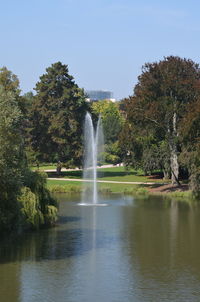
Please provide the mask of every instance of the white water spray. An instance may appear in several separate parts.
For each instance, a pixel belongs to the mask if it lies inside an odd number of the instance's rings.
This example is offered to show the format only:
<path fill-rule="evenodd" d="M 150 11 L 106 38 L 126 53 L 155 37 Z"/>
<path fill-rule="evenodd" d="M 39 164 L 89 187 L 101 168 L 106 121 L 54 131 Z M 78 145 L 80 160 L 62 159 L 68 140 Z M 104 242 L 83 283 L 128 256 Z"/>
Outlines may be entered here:
<path fill-rule="evenodd" d="M 101 118 L 100 116 L 97 125 L 96 131 L 95 132 L 91 116 L 88 112 L 85 117 L 84 132 L 84 168 L 83 172 L 84 184 L 82 199 L 81 204 L 88 205 L 98 205 L 97 178 L 97 162 L 100 158 L 103 151 L 104 145 L 103 133 L 102 128 Z"/>

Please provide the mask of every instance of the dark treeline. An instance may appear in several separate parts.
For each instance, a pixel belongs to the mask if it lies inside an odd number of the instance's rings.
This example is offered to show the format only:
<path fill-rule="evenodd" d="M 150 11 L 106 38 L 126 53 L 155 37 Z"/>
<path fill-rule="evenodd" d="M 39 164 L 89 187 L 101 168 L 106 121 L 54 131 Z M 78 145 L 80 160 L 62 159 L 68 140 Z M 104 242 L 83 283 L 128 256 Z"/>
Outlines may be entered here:
<path fill-rule="evenodd" d="M 68 66 L 59 62 L 52 64 L 40 78 L 34 89 L 35 93 L 29 92 L 22 96 L 19 87 L 19 79 L 5 67 L 0 69 L 0 192 L 0 230 L 13 228 L 17 225 L 22 228 L 53 224 L 56 219 L 56 203 L 51 197 L 45 185 L 45 176 L 30 170 L 28 166 L 46 163 L 58 163 L 58 173 L 62 165 L 69 167 L 81 167 L 83 155 L 82 143 L 83 139 L 83 124 L 86 111 L 90 111 L 96 120 L 100 112 L 104 128 L 106 145 L 105 156 L 106 161 L 116 164 L 123 161 L 127 167 L 140 168 L 147 174 L 157 170 L 162 171 L 165 178 L 171 179 L 173 184 L 180 184 L 180 176 L 188 179 L 193 192 L 198 198 L 200 190 L 200 139 L 200 72 L 199 65 L 190 60 L 169 56 L 158 62 L 145 64 L 139 77 L 132 96 L 117 103 L 112 103 L 108 101 L 100 101 L 96 103 L 88 103 L 83 90 L 78 87 L 68 70 Z"/>

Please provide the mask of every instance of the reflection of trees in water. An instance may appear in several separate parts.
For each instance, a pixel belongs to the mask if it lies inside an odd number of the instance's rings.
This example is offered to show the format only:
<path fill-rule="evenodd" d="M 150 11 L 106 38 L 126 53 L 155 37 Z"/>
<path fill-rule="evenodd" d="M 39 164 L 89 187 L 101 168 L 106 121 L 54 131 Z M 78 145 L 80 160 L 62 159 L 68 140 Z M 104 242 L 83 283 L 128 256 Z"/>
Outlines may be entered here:
<path fill-rule="evenodd" d="M 100 230 L 96 230 L 88 228 L 68 228 L 71 224 L 80 220 L 80 217 L 65 217 L 61 216 L 59 221 L 60 225 L 56 228 L 40 230 L 39 232 L 30 233 L 11 237 L 1 240 L 0 247 L 0 290 L 1 302 L 14 301 L 20 301 L 21 283 L 22 281 L 23 271 L 26 272 L 26 263 L 21 265 L 21 262 L 27 261 L 29 268 L 29 263 L 50 261 L 53 263 L 54 272 L 59 272 L 57 278 L 61 275 L 60 285 L 63 281 L 63 286 L 65 286 L 66 279 L 62 277 L 63 276 L 62 271 L 67 277 L 66 270 L 70 271 L 70 267 L 74 265 L 74 261 L 55 261 L 58 260 L 64 260 L 71 257 L 77 257 L 83 255 L 93 249 L 94 249 L 94 231 L 95 233 L 95 248 L 105 247 L 106 246 L 113 243 L 113 238 L 108 236 Z M 37 286 L 37 281 L 45 282 L 38 271 L 36 280 L 33 276 L 33 286 Z M 70 285 L 70 276 L 68 281 Z M 30 276 L 32 273 L 30 270 Z M 29 272 L 27 276 L 29 277 Z M 54 290 L 56 293 L 56 288 Z"/>
<path fill-rule="evenodd" d="M 21 270 L 20 265 L 12 264 L 14 263 L 10 263 L 5 265 L 0 265 L 0 301 L 3 302 L 16 302 L 20 301 L 20 278 L 19 278 Z"/>
<path fill-rule="evenodd" d="M 35 261 L 56 260 L 63 259 L 74 256 L 80 256 L 94 248 L 94 230 L 89 228 L 70 228 L 68 229 L 64 226 L 63 228 L 59 227 L 48 229 L 40 230 L 39 232 L 31 233 L 27 233 L 20 236 L 16 236 L 11 240 L 5 240 L 1 243 L 0 254 L 0 264 L 7 263 L 18 261 Z M 105 247 L 114 241 L 115 239 L 106 235 L 105 233 L 100 230 L 95 230 L 95 248 Z M 63 225 L 80 219 L 75 217 L 60 217 L 60 224 Z"/>
<path fill-rule="evenodd" d="M 187 271 L 188 272 L 194 274 L 200 281 L 200 246 L 199 237 L 200 221 L 199 217 L 200 211 L 200 207 L 186 203 L 171 201 L 163 201 L 158 198 L 154 197 L 144 201 L 139 201 L 139 207 L 134 207 L 134 211 L 124 208 L 124 220 L 128 221 L 127 232 L 129 247 L 130 259 L 134 269 L 137 262 L 138 264 L 138 271 L 144 276 L 150 274 L 153 279 L 157 279 L 159 281 L 175 281 L 179 273 L 181 274 Z"/>

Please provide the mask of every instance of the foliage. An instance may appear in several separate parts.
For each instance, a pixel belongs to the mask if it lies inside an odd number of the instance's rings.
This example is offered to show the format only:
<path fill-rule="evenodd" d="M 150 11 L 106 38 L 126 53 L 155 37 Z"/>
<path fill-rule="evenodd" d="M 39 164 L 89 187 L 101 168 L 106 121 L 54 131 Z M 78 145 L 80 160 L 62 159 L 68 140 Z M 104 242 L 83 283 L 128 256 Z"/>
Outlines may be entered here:
<path fill-rule="evenodd" d="M 182 138 L 182 153 L 180 157 L 180 162 L 181 160 L 182 165 L 186 166 L 189 172 L 190 176 L 190 187 L 193 192 L 195 198 L 200 198 L 200 97 L 198 99 L 187 107 L 186 113 L 181 123 L 180 134 Z"/>
<path fill-rule="evenodd" d="M 16 75 L 14 74 L 10 71 L 4 66 L 5 67 L 0 68 L 0 86 L 4 91 L 6 93 L 11 93 L 15 95 L 15 96 L 19 96 L 20 92 L 19 85 L 19 81 Z"/>
<path fill-rule="evenodd" d="M 134 95 L 125 101 L 127 119 L 121 137 L 121 144 L 126 164 L 134 166 L 136 162 L 139 166 L 144 168 L 144 162 L 152 161 L 152 157 L 155 147 L 152 148 L 152 144 L 158 146 L 157 155 L 162 154 L 162 147 L 169 153 L 166 159 L 167 167 L 164 167 L 163 162 L 153 160 L 154 164 L 161 165 L 163 169 L 171 170 L 172 174 L 172 182 L 178 182 L 179 166 L 178 157 L 181 151 L 181 144 L 180 129 L 181 121 L 184 117 L 187 107 L 198 99 L 200 91 L 200 80 L 199 66 L 192 61 L 171 56 L 159 62 L 145 64 L 141 74 L 138 79 L 138 83 L 135 87 L 134 91 Z M 150 137 L 150 144 L 145 146 L 144 141 L 148 141 Z"/>
<path fill-rule="evenodd" d="M 5 68 L 0 69 L 0 155 L 0 231 L 11 230 L 15 229 L 20 226 L 25 227 L 31 226 L 38 227 L 42 224 L 46 224 L 49 223 L 49 214 L 52 221 L 52 211 L 49 210 L 49 206 L 56 206 L 55 202 L 46 188 L 44 176 L 40 176 L 28 170 L 24 144 L 23 135 L 24 117 L 20 100 L 19 91 L 19 83 L 17 77 Z M 53 213 L 57 213 L 55 209 Z"/>
<path fill-rule="evenodd" d="M 19 208 L 16 197 L 21 187 L 22 183 L 22 172 L 24 167 L 25 161 L 24 162 L 23 143 L 21 137 L 20 125 L 22 116 L 13 92 L 5 91 L 2 86 L 0 89 L 0 157 L 0 224 L 0 230 L 14 226 L 17 222 L 19 212 Z"/>
<path fill-rule="evenodd" d="M 106 162 L 116 165 L 121 163 L 122 161 L 122 155 L 121 150 L 119 145 L 119 141 L 117 141 L 113 143 L 105 146 L 105 150 L 104 157 Z"/>
<path fill-rule="evenodd" d="M 51 226 L 55 225 L 55 224 L 57 220 L 57 208 L 55 206 L 49 205 L 45 207 L 47 208 L 46 209 L 44 217 L 46 226 Z"/>
<path fill-rule="evenodd" d="M 46 173 L 37 171 L 33 172 L 34 171 L 27 170 L 24 179 L 24 185 L 28 187 L 35 195 L 37 199 L 39 207 L 39 209 L 44 217 L 44 224 L 49 224 L 51 220 L 53 213 L 55 214 L 53 222 L 55 220 L 56 222 L 57 214 L 57 203 L 54 198 L 52 198 L 49 191 L 46 186 L 46 180 L 47 176 Z M 56 208 L 52 211 L 52 207 Z"/>
<path fill-rule="evenodd" d="M 119 107 L 118 103 L 114 103 L 110 101 L 106 100 L 102 101 L 94 102 L 92 103 L 92 107 L 91 109 L 93 114 L 97 116 L 101 115 L 104 134 L 105 146 L 104 158 L 106 162 L 114 164 L 117 164 L 122 162 L 121 151 L 120 149 L 118 139 L 119 141 L 119 135 L 121 131 L 123 123 L 124 123 L 124 119 L 119 109 Z"/>
<path fill-rule="evenodd" d="M 73 160 L 76 165 L 80 165 L 82 158 L 82 126 L 84 117 L 88 106 L 85 100 L 83 91 L 75 83 L 72 76 L 68 72 L 68 66 L 64 65 L 60 62 L 57 62 L 46 69 L 46 73 L 41 76 L 39 81 L 36 85 L 36 95 L 33 100 L 32 111 L 30 118 L 30 127 L 29 131 L 30 137 L 30 143 L 33 150 L 38 154 L 37 159 L 41 161 L 47 161 L 54 162 L 58 161 L 65 162 L 73 158 Z"/>
<path fill-rule="evenodd" d="M 21 205 L 21 216 L 22 214 L 21 221 L 22 227 L 29 228 L 36 228 L 38 229 L 41 224 L 44 224 L 44 219 L 41 211 L 39 206 L 39 202 L 35 194 L 27 187 L 23 187 L 19 196 L 18 200 Z"/>
<path fill-rule="evenodd" d="M 68 184 L 66 187 L 63 183 L 63 185 L 56 184 L 58 185 L 53 185 L 49 186 L 49 188 L 50 192 L 55 193 L 81 193 L 82 189 L 82 187 L 81 186 L 73 185 Z"/>
<path fill-rule="evenodd" d="M 118 140 L 119 134 L 121 130 L 123 122 L 123 119 L 119 110 L 119 108 L 118 104 L 107 100 L 102 101 L 94 102 L 92 104 L 92 112 L 97 115 L 101 114 L 102 121 L 104 132 L 105 139 L 105 143 L 108 144 L 116 142 Z"/>
<path fill-rule="evenodd" d="M 22 225 L 25 227 L 38 229 L 40 227 L 44 225 L 52 225 L 56 223 L 57 217 L 57 204 L 55 200 L 51 196 L 49 192 L 46 187 L 46 173 L 34 172 L 27 170 L 24 179 L 24 183 L 25 187 L 22 187 L 21 193 L 18 199 L 21 204 L 22 221 Z"/>

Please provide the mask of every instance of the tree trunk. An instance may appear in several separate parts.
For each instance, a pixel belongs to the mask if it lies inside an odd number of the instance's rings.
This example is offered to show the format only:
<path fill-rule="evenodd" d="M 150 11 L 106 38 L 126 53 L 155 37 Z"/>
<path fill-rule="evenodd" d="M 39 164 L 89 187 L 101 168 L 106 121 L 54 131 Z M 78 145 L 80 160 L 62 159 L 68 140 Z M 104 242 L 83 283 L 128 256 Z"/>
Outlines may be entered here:
<path fill-rule="evenodd" d="M 62 167 L 62 163 L 59 161 L 57 164 L 56 170 L 58 175 L 59 176 L 60 176 Z"/>
<path fill-rule="evenodd" d="M 172 183 L 173 185 L 177 184 L 180 185 L 179 180 L 178 182 L 179 172 L 179 168 L 177 152 L 177 148 L 175 143 L 172 143 L 170 146 L 170 152 L 171 150 L 170 159 L 171 173 L 171 177 Z"/>
<path fill-rule="evenodd" d="M 170 153 L 170 158 L 171 176 L 172 184 L 175 185 L 180 185 L 180 183 L 178 179 L 179 175 L 179 168 L 178 157 L 177 152 L 178 154 L 177 147 L 177 143 L 176 141 L 178 136 L 177 131 L 177 115 L 175 111 L 174 110 L 173 119 L 173 125 L 169 141 Z"/>
<path fill-rule="evenodd" d="M 164 179 L 165 180 L 171 179 L 170 178 L 170 173 L 169 169 L 163 169 Z"/>

